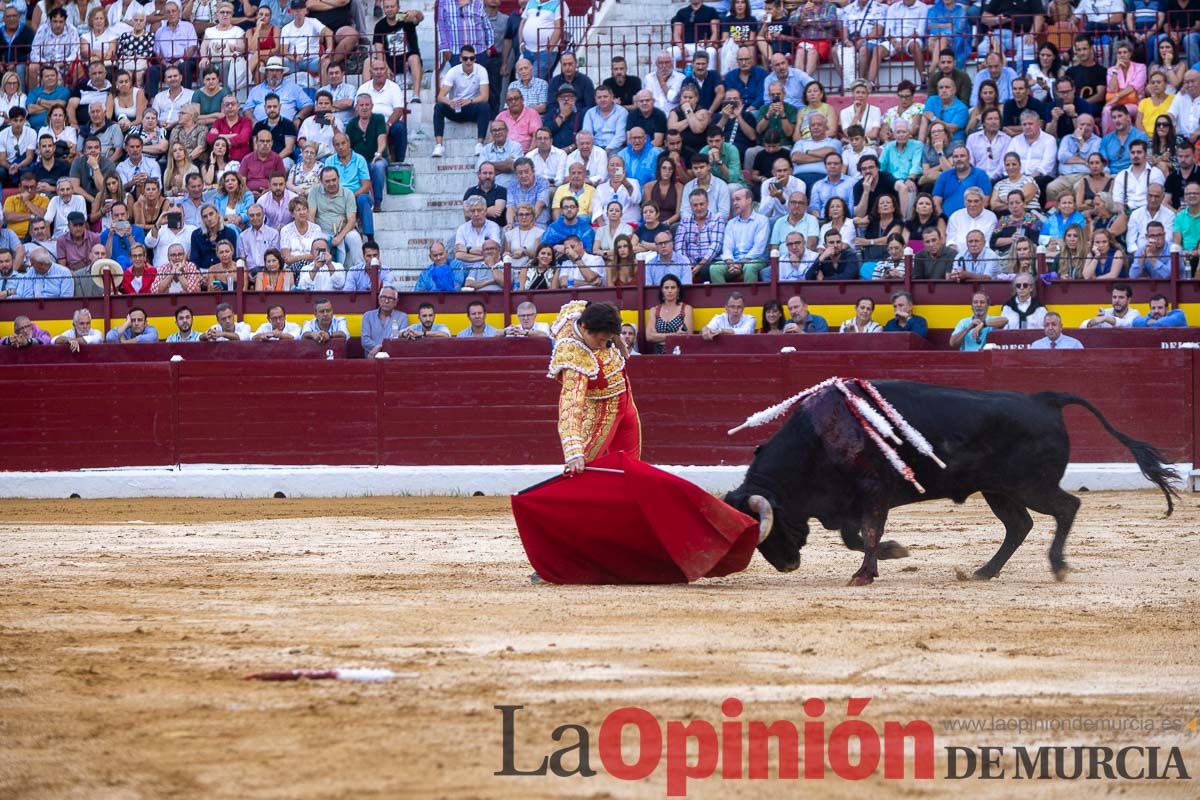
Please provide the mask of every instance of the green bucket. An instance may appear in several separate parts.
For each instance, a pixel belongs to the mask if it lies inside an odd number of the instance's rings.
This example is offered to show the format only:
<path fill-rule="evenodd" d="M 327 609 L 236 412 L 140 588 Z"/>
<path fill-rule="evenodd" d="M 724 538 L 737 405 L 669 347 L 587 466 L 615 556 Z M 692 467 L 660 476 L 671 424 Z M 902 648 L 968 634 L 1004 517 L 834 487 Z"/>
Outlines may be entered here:
<path fill-rule="evenodd" d="M 414 192 L 414 174 L 412 165 L 404 163 L 393 163 L 388 166 L 386 174 L 386 190 L 388 195 L 406 195 Z"/>

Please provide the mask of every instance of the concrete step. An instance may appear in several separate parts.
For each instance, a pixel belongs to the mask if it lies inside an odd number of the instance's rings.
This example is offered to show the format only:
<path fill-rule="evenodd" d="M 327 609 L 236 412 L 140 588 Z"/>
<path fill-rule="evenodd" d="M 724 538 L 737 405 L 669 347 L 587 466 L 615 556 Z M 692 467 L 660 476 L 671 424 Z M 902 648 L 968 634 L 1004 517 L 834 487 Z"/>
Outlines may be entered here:
<path fill-rule="evenodd" d="M 384 205 L 384 213 L 395 212 L 411 213 L 428 210 L 461 211 L 462 192 L 418 192 L 408 195 L 385 196 Z"/>
<path fill-rule="evenodd" d="M 377 227 L 375 237 L 381 247 L 418 250 L 422 252 L 435 240 L 445 241 L 453 238 L 456 228 L 443 228 L 424 230 L 405 228 L 392 229 Z"/>
<path fill-rule="evenodd" d="M 454 207 L 448 207 L 406 211 L 393 214 L 386 212 L 380 215 L 375 215 L 376 229 L 419 231 L 432 231 L 455 228 L 463 222 L 460 202 Z"/>

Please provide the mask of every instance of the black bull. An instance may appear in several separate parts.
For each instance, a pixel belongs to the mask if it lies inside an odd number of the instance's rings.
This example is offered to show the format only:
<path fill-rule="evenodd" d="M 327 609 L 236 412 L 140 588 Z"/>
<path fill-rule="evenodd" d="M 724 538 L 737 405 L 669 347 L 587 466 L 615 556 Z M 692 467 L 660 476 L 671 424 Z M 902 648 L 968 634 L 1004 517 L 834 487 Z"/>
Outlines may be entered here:
<path fill-rule="evenodd" d="M 1058 580 L 1065 577 L 1064 545 L 1081 501 L 1059 487 L 1069 461 L 1070 445 L 1062 414 L 1063 406 L 1078 405 L 1093 413 L 1107 431 L 1131 451 L 1143 475 L 1163 491 L 1171 514 L 1176 472 L 1165 466 L 1158 450 L 1115 429 L 1091 403 L 1075 395 L 1053 392 L 1031 394 L 964 390 L 902 381 L 879 381 L 874 386 L 917 431 L 921 432 L 947 466 L 944 470 L 908 444 L 894 446 L 927 492 L 921 494 L 897 472 L 867 435 L 836 388 L 825 389 L 806 399 L 772 438 L 757 449 L 741 486 L 725 496 L 726 502 L 760 519 L 763 534 L 758 550 L 780 572 L 799 568 L 801 548 L 807 543 L 809 519 L 815 518 L 827 529 L 840 531 L 847 548 L 864 552 L 863 563 L 850 584 L 867 585 L 877 576 L 877 560 L 908 555 L 900 544 L 881 541 L 890 508 L 921 501 L 948 498 L 959 504 L 978 491 L 1005 527 L 1005 539 L 994 556 L 973 574 L 983 580 L 996 576 L 1033 528 L 1029 510 L 1054 517 L 1056 527 L 1048 558 Z"/>

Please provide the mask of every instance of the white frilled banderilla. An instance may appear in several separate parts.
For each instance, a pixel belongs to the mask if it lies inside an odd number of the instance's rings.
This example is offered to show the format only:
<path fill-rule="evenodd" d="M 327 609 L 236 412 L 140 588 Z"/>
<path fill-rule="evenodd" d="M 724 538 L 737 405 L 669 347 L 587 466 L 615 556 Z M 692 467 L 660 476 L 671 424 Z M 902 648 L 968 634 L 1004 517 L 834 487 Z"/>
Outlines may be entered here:
<path fill-rule="evenodd" d="M 767 424 L 786 414 L 792 406 L 826 389 L 836 389 L 844 395 L 846 404 L 863 429 L 885 456 L 894 469 L 899 473 L 923 495 L 925 490 L 916 479 L 911 467 L 906 464 L 888 440 L 901 445 L 905 440 L 920 453 L 933 461 L 944 470 L 946 464 L 936 455 L 927 439 L 906 421 L 868 380 L 832 377 L 788 398 L 782 402 L 751 415 L 740 425 L 727 432 L 732 435 L 742 430 Z M 856 386 L 867 398 L 860 396 L 853 391 Z"/>

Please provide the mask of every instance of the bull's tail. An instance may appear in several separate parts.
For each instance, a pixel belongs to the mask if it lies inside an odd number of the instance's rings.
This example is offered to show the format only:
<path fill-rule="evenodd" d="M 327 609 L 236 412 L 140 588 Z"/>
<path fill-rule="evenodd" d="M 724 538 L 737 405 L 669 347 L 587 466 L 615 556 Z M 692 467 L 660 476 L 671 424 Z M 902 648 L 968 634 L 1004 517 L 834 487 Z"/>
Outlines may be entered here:
<path fill-rule="evenodd" d="M 1142 474 L 1162 490 L 1168 505 L 1168 517 L 1173 511 L 1173 501 L 1178 495 L 1173 483 L 1180 480 L 1178 472 L 1167 465 L 1161 451 L 1149 443 L 1132 438 L 1113 427 L 1099 410 L 1087 400 L 1076 395 L 1058 392 L 1042 392 L 1034 395 L 1035 399 L 1060 409 L 1068 405 L 1082 406 L 1093 414 L 1109 434 L 1131 451 Z"/>

